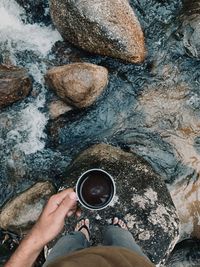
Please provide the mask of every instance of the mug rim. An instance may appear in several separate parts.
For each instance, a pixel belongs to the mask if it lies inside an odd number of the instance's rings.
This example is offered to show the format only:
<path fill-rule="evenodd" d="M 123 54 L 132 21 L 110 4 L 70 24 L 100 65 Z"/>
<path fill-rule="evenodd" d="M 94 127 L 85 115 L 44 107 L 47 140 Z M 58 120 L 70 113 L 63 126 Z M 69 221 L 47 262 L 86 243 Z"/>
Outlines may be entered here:
<path fill-rule="evenodd" d="M 89 210 L 93 210 L 95 211 L 102 210 L 109 206 L 113 201 L 114 198 L 116 194 L 116 187 L 114 179 L 111 174 L 110 174 L 106 171 L 102 169 L 98 168 L 91 168 L 93 169 L 89 169 L 83 173 L 81 175 L 78 179 L 76 183 L 76 193 L 79 203 L 85 208 Z M 110 179 L 112 183 L 113 187 L 113 195 L 112 197 L 106 205 L 102 207 L 98 208 L 94 208 L 86 206 L 80 198 L 78 192 L 78 188 L 80 181 L 85 174 L 90 172 L 93 171 L 99 171 L 105 173 Z"/>

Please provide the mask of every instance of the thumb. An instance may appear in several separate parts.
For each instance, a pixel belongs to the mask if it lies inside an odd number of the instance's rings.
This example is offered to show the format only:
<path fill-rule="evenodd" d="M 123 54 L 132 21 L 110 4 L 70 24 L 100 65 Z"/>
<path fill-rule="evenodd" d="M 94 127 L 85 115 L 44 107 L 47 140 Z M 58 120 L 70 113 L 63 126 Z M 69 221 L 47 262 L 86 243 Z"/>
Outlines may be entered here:
<path fill-rule="evenodd" d="M 62 201 L 59 206 L 56 210 L 55 213 L 59 214 L 57 215 L 59 216 L 63 216 L 61 217 L 65 218 L 67 214 L 68 214 L 70 210 L 76 210 L 77 198 L 77 196 L 75 192 L 70 192 Z"/>

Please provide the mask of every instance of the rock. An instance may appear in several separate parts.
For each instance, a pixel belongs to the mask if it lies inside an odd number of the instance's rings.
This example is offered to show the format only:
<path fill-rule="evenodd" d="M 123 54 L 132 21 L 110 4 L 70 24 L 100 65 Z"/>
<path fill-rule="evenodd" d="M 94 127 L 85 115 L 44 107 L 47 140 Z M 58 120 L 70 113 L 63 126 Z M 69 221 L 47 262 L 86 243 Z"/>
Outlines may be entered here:
<path fill-rule="evenodd" d="M 60 100 L 55 100 L 51 102 L 49 106 L 49 111 L 51 119 L 55 119 L 59 117 L 61 115 L 71 110 L 73 108 L 62 101 Z"/>
<path fill-rule="evenodd" d="M 88 211 L 83 208 L 83 216 L 88 216 L 95 231 L 96 238 L 92 241 L 97 244 L 101 241 L 101 228 L 110 221 L 111 218 L 117 213 L 122 214 L 128 223 L 129 228 L 138 243 L 153 262 L 157 264 L 173 249 L 179 232 L 179 225 L 176 211 L 166 186 L 163 180 L 152 168 L 146 161 L 139 156 L 133 153 L 129 153 L 125 152 L 120 149 L 104 144 L 99 144 L 93 146 L 79 154 L 67 169 L 66 174 L 66 184 L 63 186 L 75 186 L 77 180 L 80 175 L 87 170 L 93 168 L 100 168 L 105 170 L 113 176 L 116 184 L 116 194 L 114 203 L 104 210 L 100 211 Z M 67 225 L 70 231 L 72 223 Z"/>
<path fill-rule="evenodd" d="M 171 190 L 170 190 L 172 198 L 177 210 L 179 216 L 181 228 L 180 226 L 180 239 L 190 238 L 191 237 L 195 238 L 200 239 L 200 227 L 199 223 L 200 213 L 200 203 L 199 196 L 200 186 L 200 182 L 198 178 L 195 182 L 195 179 L 190 179 L 190 182 L 187 176 L 187 179 L 183 179 L 175 183 L 171 186 Z"/>
<path fill-rule="evenodd" d="M 108 72 L 106 68 L 92 64 L 88 63 L 75 63 L 59 67 L 55 67 L 49 70 L 46 75 L 46 80 L 48 84 L 57 94 L 61 99 L 70 104 L 78 108 L 81 108 L 90 106 L 102 92 L 106 86 L 108 82 Z"/>
<path fill-rule="evenodd" d="M 50 12 L 54 23 L 64 39 L 69 41 L 75 45 L 90 52 L 117 58 L 133 63 L 143 62 L 145 56 L 144 36 L 140 25 L 137 18 L 134 13 L 127 0 L 90 0 L 86 1 L 82 0 L 77 1 L 73 0 L 50 0 Z"/>
<path fill-rule="evenodd" d="M 41 212 L 46 201 L 51 195 L 55 193 L 55 187 L 50 182 L 46 181 L 47 182 L 39 182 L 13 199 L 9 201 L 2 207 L 0 215 L 0 227 L 6 230 L 10 230 L 16 232 L 24 231 L 30 228 L 35 222 L 38 218 Z"/>
<path fill-rule="evenodd" d="M 170 255 L 165 266 L 166 267 L 192 267 L 190 266 L 196 267 L 200 266 L 200 240 L 192 239 L 186 239 L 176 245 L 174 249 Z"/>
<path fill-rule="evenodd" d="M 189 1 L 191 0 L 187 0 L 185 1 L 184 2 L 183 9 L 182 13 L 180 17 L 181 22 L 181 26 L 178 31 L 179 35 L 180 35 L 187 54 L 192 57 L 199 58 L 200 56 L 200 45 L 199 41 L 200 29 L 200 2 L 199 0 Z"/>
<path fill-rule="evenodd" d="M 0 108 L 6 107 L 15 102 L 25 98 L 30 92 L 32 85 L 30 78 L 27 71 L 23 68 L 21 68 L 13 66 L 0 65 Z"/>

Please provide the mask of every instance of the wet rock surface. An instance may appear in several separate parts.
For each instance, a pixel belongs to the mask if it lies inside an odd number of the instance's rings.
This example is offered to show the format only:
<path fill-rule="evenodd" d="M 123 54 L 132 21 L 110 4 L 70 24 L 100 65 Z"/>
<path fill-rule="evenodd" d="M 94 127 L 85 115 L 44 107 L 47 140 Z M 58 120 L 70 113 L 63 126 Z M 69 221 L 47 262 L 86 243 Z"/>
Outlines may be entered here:
<path fill-rule="evenodd" d="M 71 105 L 76 106 L 74 107 L 80 108 L 87 107 L 94 103 L 96 99 L 102 92 L 105 88 L 108 82 L 108 72 L 106 68 L 92 64 L 86 63 L 75 63 L 59 67 L 55 67 L 49 70 L 46 75 L 46 81 L 49 86 L 55 91 L 60 98 Z"/>
<path fill-rule="evenodd" d="M 26 70 L 22 68 L 20 68 L 13 66 L 0 65 L 0 108 L 6 107 L 17 101 L 24 99 L 30 92 L 32 85 L 30 78 Z"/>
<path fill-rule="evenodd" d="M 155 172 L 147 162 L 137 155 L 125 152 L 120 149 L 104 144 L 99 144 L 93 146 L 79 154 L 68 168 L 66 172 L 66 181 L 64 186 L 75 186 L 77 180 L 80 175 L 87 170 L 93 168 L 101 168 L 105 170 L 113 176 L 116 184 L 116 195 L 113 204 L 104 210 L 100 211 L 88 211 L 83 208 L 83 216 L 88 216 L 91 221 L 92 229 L 96 236 L 92 241 L 96 244 L 101 242 L 101 231 L 103 226 L 107 225 L 115 214 L 119 214 L 123 215 L 127 222 L 130 230 L 138 243 L 154 263 L 158 263 L 162 259 L 169 253 L 175 243 L 179 230 L 179 224 L 175 209 L 169 193 L 163 179 L 158 175 Z M 72 230 L 72 226 L 75 222 L 67 224 L 67 230 Z"/>
<path fill-rule="evenodd" d="M 49 182 L 39 182 L 13 199 L 9 201 L 2 207 L 0 215 L 0 227 L 6 230 L 8 229 L 16 232 L 20 233 L 25 230 L 30 229 L 35 222 L 38 218 L 42 210 L 44 205 L 49 197 L 56 192 L 55 187 Z"/>
<path fill-rule="evenodd" d="M 50 7 L 52 19 L 58 30 L 65 39 L 85 50 L 94 53 L 108 56 L 121 59 L 133 63 L 143 62 L 145 55 L 145 51 L 144 38 L 142 30 L 138 20 L 130 6 L 128 1 L 119 0 L 87 1 L 80 1 L 50 0 Z"/>
<path fill-rule="evenodd" d="M 170 255 L 165 266 L 168 267 L 198 267 L 200 263 L 200 240 L 192 239 L 186 239 L 176 245 L 174 249 Z"/>
<path fill-rule="evenodd" d="M 180 17 L 181 25 L 178 31 L 178 35 L 182 40 L 187 54 L 192 57 L 196 58 L 200 58 L 200 46 L 199 42 L 200 28 L 200 1 L 198 0 L 193 1 L 185 0 L 183 6 L 183 8 L 182 13 Z"/>
<path fill-rule="evenodd" d="M 180 221 L 180 239 L 183 239 L 192 237 L 198 239 L 200 239 L 200 227 L 199 223 L 200 209 L 199 191 L 200 186 L 200 182 L 198 178 L 196 176 L 196 179 L 191 180 L 188 184 L 188 180 L 185 180 L 179 181 L 169 188 L 171 193 L 172 198 L 175 206 L 176 206 L 177 211 Z"/>

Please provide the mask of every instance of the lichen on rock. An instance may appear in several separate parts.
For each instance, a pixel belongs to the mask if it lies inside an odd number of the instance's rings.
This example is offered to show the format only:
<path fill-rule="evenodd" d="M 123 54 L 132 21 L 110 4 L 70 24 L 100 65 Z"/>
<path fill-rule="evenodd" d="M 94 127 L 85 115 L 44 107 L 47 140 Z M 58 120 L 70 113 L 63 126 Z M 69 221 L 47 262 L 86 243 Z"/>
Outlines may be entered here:
<path fill-rule="evenodd" d="M 116 197 L 114 203 L 104 210 L 100 211 L 89 211 L 83 208 L 83 216 L 88 216 L 95 230 L 96 238 L 92 241 L 97 244 L 101 241 L 101 231 L 103 226 L 107 225 L 107 221 L 111 221 L 112 217 L 117 214 L 121 214 L 126 219 L 130 230 L 137 242 L 154 263 L 159 263 L 172 249 L 177 239 L 179 232 L 179 222 L 176 211 L 164 181 L 152 168 L 146 161 L 139 156 L 133 153 L 127 153 L 120 149 L 104 144 L 97 144 L 85 150 L 77 156 L 68 168 L 66 172 L 66 181 L 65 186 L 75 186 L 78 177 L 84 172 L 89 169 L 96 168 L 100 168 L 105 170 L 113 176 L 116 184 Z M 70 223 L 68 223 L 66 228 L 70 229 Z"/>

